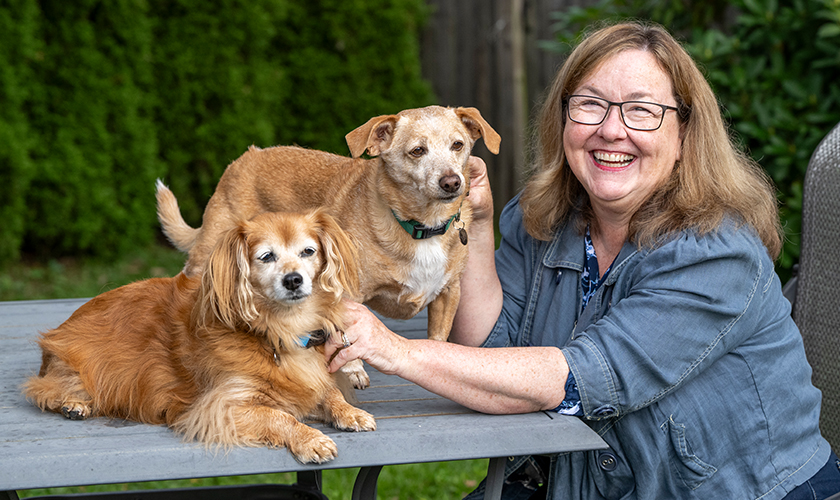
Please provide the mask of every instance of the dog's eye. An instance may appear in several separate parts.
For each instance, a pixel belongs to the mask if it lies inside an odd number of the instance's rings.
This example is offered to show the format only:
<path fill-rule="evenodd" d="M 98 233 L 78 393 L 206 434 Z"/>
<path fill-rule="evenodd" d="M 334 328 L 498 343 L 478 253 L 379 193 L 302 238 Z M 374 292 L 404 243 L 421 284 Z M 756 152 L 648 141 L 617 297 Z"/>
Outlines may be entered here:
<path fill-rule="evenodd" d="M 419 146 L 409 152 L 410 155 L 414 157 L 420 157 L 426 154 L 427 151 L 425 147 Z"/>
<path fill-rule="evenodd" d="M 306 247 L 301 253 L 301 257 L 308 257 L 313 255 L 316 253 L 316 249 L 312 247 Z"/>
<path fill-rule="evenodd" d="M 463 149 L 464 145 L 464 143 L 460 141 L 455 141 L 452 145 L 451 149 L 454 151 L 460 151 Z"/>
<path fill-rule="evenodd" d="M 264 263 L 270 263 L 275 261 L 276 257 L 274 253 L 272 252 L 266 252 L 258 257 L 259 260 Z"/>

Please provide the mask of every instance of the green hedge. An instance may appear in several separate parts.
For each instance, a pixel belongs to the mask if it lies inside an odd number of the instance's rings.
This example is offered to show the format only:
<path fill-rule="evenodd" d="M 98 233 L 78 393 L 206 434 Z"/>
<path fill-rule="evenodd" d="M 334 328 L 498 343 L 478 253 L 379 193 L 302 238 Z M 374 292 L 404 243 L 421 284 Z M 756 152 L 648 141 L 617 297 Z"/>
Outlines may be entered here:
<path fill-rule="evenodd" d="M 11 0 L 0 5 L 0 218 L 0 264 L 14 263 L 23 253 L 36 256 L 79 255 L 112 256 L 134 246 L 150 244 L 157 233 L 154 202 L 154 179 L 161 176 L 176 192 L 188 223 L 199 224 L 202 211 L 224 168 L 250 145 L 294 144 L 348 154 L 343 135 L 373 116 L 432 103 L 431 89 L 420 76 L 418 33 L 427 10 L 422 0 L 25 0 Z"/>
<path fill-rule="evenodd" d="M 26 214 L 25 194 L 31 181 L 34 168 L 29 154 L 35 145 L 25 111 L 25 103 L 32 100 L 30 82 L 34 80 L 32 67 L 26 62 L 42 50 L 40 41 L 27 26 L 31 26 L 36 15 L 32 5 L 28 4 L 18 9 L 0 8 L 0 263 L 15 258 L 22 243 Z"/>
<path fill-rule="evenodd" d="M 840 2 L 835 0 L 676 0 L 608 0 L 587 8 L 576 8 L 557 14 L 559 41 L 548 46 L 565 52 L 584 26 L 598 20 L 640 17 L 662 23 L 683 40 L 687 49 L 704 70 L 721 103 L 721 107 L 737 138 L 743 146 L 768 172 L 777 186 L 786 238 L 777 269 L 784 282 L 791 274 L 791 269 L 799 256 L 803 181 L 809 158 L 819 142 L 840 120 Z"/>

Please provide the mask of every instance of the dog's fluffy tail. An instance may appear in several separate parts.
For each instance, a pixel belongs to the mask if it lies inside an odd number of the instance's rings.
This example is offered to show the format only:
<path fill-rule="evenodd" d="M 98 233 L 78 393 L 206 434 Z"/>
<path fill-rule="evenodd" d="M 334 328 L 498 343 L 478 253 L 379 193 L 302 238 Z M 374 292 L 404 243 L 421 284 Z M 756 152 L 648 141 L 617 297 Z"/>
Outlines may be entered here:
<path fill-rule="evenodd" d="M 189 226 L 184 220 L 181 214 L 176 197 L 169 188 L 165 186 L 161 180 L 157 178 L 156 187 L 157 215 L 162 227 L 163 233 L 176 248 L 183 252 L 188 252 L 194 245 L 201 230 Z"/>

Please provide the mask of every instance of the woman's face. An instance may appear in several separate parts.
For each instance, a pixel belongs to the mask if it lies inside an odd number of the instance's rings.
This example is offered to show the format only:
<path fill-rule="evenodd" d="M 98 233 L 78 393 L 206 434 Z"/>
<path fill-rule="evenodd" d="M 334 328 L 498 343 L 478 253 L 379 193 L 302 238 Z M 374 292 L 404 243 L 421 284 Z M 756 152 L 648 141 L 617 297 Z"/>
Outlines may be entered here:
<path fill-rule="evenodd" d="M 573 172 L 588 193 L 596 215 L 602 216 L 607 212 L 628 217 L 634 213 L 657 187 L 669 177 L 676 161 L 680 158 L 681 139 L 679 121 L 675 111 L 667 110 L 660 128 L 653 131 L 639 131 L 628 128 L 623 122 L 618 106 L 610 106 L 605 120 L 600 125 L 587 125 L 576 123 L 566 117 L 564 133 L 564 145 L 566 157 Z M 649 52 L 634 49 L 624 51 L 606 60 L 584 79 L 572 94 L 599 97 L 613 102 L 644 101 L 676 107 L 672 81 Z"/>

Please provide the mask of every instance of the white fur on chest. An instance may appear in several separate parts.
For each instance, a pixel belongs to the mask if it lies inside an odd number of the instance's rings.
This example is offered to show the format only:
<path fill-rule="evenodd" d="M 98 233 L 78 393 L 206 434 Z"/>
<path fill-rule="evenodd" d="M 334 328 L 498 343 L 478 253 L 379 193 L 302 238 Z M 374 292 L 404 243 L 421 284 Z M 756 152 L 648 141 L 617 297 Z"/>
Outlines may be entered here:
<path fill-rule="evenodd" d="M 421 297 L 424 306 L 437 296 L 448 281 L 447 268 L 447 256 L 441 244 L 441 238 L 433 238 L 417 241 L 414 259 L 411 263 L 404 283 L 410 294 Z"/>

